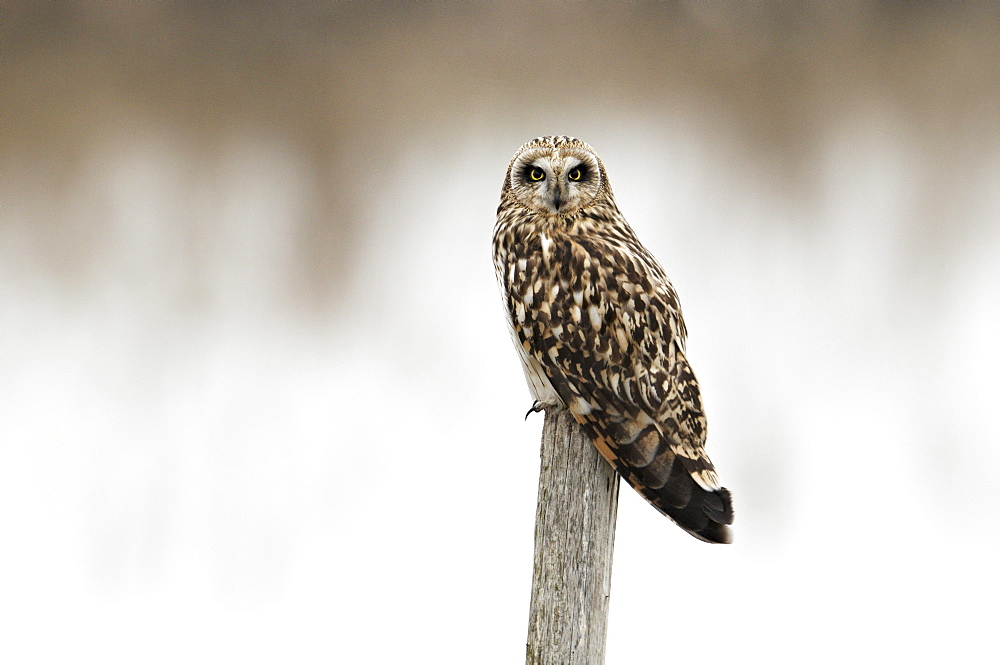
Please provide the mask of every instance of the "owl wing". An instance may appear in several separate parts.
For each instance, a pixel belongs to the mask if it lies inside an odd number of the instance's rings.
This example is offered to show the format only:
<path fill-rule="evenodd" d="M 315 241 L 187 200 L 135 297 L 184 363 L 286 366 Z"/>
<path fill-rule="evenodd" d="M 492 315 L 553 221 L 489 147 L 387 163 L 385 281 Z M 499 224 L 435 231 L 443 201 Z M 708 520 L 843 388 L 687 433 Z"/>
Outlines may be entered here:
<path fill-rule="evenodd" d="M 533 359 L 576 420 L 584 427 L 603 456 L 644 498 L 694 536 L 710 542 L 729 542 L 733 515 L 730 493 L 720 485 L 714 468 L 704 449 L 706 422 L 697 381 L 684 354 L 685 330 L 676 295 L 658 263 L 637 241 L 586 236 L 565 236 L 558 241 L 540 237 L 536 242 L 528 241 L 513 254 L 522 258 L 509 273 L 505 289 L 517 339 L 526 355 Z"/>

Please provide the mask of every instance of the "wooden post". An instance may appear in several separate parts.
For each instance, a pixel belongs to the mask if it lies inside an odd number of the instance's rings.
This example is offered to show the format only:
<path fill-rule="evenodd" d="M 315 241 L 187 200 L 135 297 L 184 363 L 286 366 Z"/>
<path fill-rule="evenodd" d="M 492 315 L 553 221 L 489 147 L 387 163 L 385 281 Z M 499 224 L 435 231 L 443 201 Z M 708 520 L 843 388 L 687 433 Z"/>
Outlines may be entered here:
<path fill-rule="evenodd" d="M 536 514 L 534 564 L 526 657 L 526 665 L 601 665 L 604 660 L 619 477 L 598 452 L 582 429 L 567 411 L 546 413 L 541 446 L 541 466 Z"/>

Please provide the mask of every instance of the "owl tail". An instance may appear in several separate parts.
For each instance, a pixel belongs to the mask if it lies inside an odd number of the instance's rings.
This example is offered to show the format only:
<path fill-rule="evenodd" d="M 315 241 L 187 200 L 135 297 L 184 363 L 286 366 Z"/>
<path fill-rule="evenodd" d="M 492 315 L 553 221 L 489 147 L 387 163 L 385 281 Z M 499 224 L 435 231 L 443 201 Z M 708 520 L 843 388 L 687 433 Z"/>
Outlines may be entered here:
<path fill-rule="evenodd" d="M 650 425 L 637 433 L 625 423 L 601 427 L 592 421 L 582 424 L 592 432 L 595 446 L 622 477 L 652 505 L 697 539 L 714 543 L 730 543 L 732 538 L 729 526 L 734 518 L 730 491 L 721 487 L 706 490 L 706 479 L 714 480 L 715 474 L 710 460 L 703 454 L 696 459 L 685 457 L 677 453 L 654 426 Z"/>
<path fill-rule="evenodd" d="M 730 491 L 726 487 L 708 491 L 698 483 L 679 456 L 673 456 L 669 472 L 664 479 L 658 474 L 643 473 L 643 469 L 633 470 L 628 482 L 651 504 L 696 538 L 713 543 L 730 543 L 732 538 L 730 526 L 734 518 Z M 665 483 L 659 487 L 655 487 L 662 479 Z"/>

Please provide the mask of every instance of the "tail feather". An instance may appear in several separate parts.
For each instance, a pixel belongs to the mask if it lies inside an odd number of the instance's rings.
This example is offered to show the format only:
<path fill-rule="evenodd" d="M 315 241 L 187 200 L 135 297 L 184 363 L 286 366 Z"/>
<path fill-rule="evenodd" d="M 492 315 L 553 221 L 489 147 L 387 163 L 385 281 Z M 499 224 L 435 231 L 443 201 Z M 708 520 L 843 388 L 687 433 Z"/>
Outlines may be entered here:
<path fill-rule="evenodd" d="M 598 424 L 591 420 L 583 423 L 592 433 L 596 447 L 621 476 L 651 504 L 696 538 L 712 543 L 730 543 L 732 539 L 730 526 L 734 518 L 730 491 L 724 488 L 707 489 L 694 479 L 692 472 L 713 468 L 707 456 L 694 460 L 678 455 L 654 425 L 638 426 L 624 422 Z"/>
<path fill-rule="evenodd" d="M 683 508 L 689 504 L 695 485 L 688 481 L 681 463 L 669 449 L 665 448 L 659 457 L 666 458 L 663 464 L 649 469 L 645 475 L 648 482 L 647 488 L 670 507 L 678 509 Z M 662 487 L 655 487 L 659 482 L 658 478 L 664 478 Z"/>
<path fill-rule="evenodd" d="M 671 478 L 665 486 L 658 490 L 642 485 L 643 475 L 642 470 L 633 469 L 629 475 L 622 474 L 631 485 L 648 501 L 661 512 L 694 536 L 707 542 L 730 543 L 732 538 L 729 526 L 733 521 L 733 512 L 730 492 L 724 488 L 712 491 L 702 488 L 679 462 L 674 464 Z M 664 490 L 668 487 L 683 488 L 668 494 Z M 684 497 L 688 498 L 686 502 L 680 501 Z"/>

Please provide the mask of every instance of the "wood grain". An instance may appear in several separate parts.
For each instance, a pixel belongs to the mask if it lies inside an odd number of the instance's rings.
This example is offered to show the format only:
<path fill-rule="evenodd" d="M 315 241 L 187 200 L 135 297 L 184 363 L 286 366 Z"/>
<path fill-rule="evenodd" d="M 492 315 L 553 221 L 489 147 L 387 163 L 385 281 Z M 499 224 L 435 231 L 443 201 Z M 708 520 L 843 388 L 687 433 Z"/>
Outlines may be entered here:
<path fill-rule="evenodd" d="M 526 657 L 527 665 L 600 665 L 604 659 L 619 481 L 618 475 L 600 455 L 582 429 L 567 411 L 546 414 L 541 447 L 541 465 L 536 517 L 533 580 Z"/>

